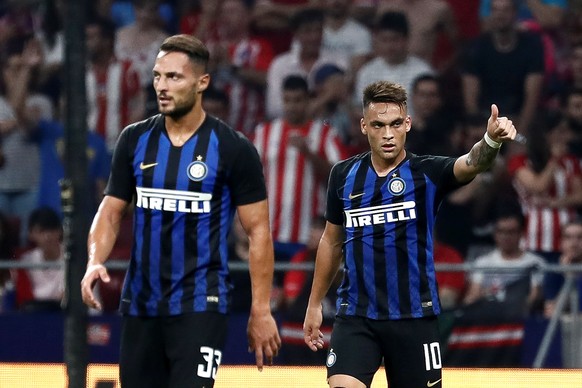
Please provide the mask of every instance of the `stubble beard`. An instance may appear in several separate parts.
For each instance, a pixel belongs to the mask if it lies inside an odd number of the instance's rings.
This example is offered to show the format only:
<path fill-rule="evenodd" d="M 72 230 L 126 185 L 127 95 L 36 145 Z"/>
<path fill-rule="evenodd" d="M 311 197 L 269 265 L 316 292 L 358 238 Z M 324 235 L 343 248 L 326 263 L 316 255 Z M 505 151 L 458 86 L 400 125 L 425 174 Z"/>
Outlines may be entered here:
<path fill-rule="evenodd" d="M 193 110 L 195 103 L 194 101 L 192 104 L 188 104 L 180 106 L 176 106 L 176 107 L 172 109 L 168 109 L 164 110 L 161 106 L 158 107 L 161 114 L 174 120 L 176 120 L 180 119 L 185 116 Z"/>

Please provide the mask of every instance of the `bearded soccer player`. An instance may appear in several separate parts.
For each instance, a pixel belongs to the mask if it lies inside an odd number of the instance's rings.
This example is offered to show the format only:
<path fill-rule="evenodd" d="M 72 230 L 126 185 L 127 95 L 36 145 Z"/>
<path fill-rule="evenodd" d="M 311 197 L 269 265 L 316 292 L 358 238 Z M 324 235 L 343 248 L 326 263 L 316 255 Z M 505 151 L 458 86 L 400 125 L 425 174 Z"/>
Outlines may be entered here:
<path fill-rule="evenodd" d="M 338 291 L 336 320 L 333 329 L 327 359 L 328 382 L 330 387 L 358 388 L 369 387 L 384 358 L 388 383 L 391 388 L 440 387 L 442 383 L 442 366 L 437 319 L 440 309 L 434 265 L 432 231 L 438 207 L 446 194 L 468 182 L 492 165 L 502 143 L 516 138 L 516 129 L 508 118 L 499 116 L 497 105 L 492 105 L 484 136 L 468 153 L 458 158 L 414 155 L 405 149 L 406 134 L 411 129 L 411 118 L 407 114 L 407 96 L 404 88 L 391 82 L 379 81 L 367 86 L 363 93 L 363 116 L 360 129 L 368 139 L 371 150 L 335 164 L 332 170 L 328 187 L 326 211 L 326 227 L 318 247 L 314 278 L 304 323 L 304 341 L 314 352 L 324 347 L 320 328 L 322 321 L 322 301 L 343 261 L 344 279 Z"/>
<path fill-rule="evenodd" d="M 116 144 L 110 177 L 103 200 L 93 222 L 88 239 L 89 261 L 81 287 L 84 302 L 90 307 L 101 308 L 91 288 L 98 280 L 108 282 L 110 278 L 104 265 L 120 232 L 120 220 L 135 199 L 133 249 L 120 303 L 122 318 L 120 377 L 123 388 L 194 387 L 212 387 L 221 358 L 226 337 L 231 284 L 228 275 L 227 239 L 235 209 L 249 238 L 249 262 L 253 297 L 248 327 L 249 348 L 255 352 L 257 365 L 260 371 L 265 361 L 270 365 L 281 343 L 269 305 L 274 263 L 265 185 L 258 153 L 247 138 L 202 110 L 202 95 L 210 80 L 206 69 L 209 56 L 207 48 L 197 39 L 188 35 L 176 35 L 166 39 L 161 46 L 153 70 L 153 84 L 158 100 L 159 114 L 125 128 Z"/>

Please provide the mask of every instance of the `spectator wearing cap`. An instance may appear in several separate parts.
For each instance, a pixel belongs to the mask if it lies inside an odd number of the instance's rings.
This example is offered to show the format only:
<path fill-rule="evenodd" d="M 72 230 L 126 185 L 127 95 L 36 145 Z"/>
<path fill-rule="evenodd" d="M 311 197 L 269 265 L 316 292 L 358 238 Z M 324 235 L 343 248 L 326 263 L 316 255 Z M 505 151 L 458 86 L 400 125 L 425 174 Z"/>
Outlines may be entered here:
<path fill-rule="evenodd" d="M 347 69 L 347 58 L 325 50 L 322 45 L 323 35 L 324 15 L 321 10 L 309 8 L 297 12 L 292 19 L 293 38 L 298 44 L 293 46 L 290 50 L 275 57 L 269 67 L 267 74 L 266 109 L 267 117 L 272 119 L 283 115 L 283 97 L 282 92 L 283 80 L 290 75 L 297 75 L 312 80 L 314 72 L 323 64 L 331 63 L 342 69 Z"/>
<path fill-rule="evenodd" d="M 354 102 L 360 102 L 361 96 L 365 86 L 377 81 L 386 79 L 401 85 L 407 90 L 412 90 L 414 80 L 419 76 L 426 73 L 431 74 L 435 72 L 426 61 L 409 54 L 409 26 L 407 18 L 403 12 L 385 12 L 380 16 L 374 26 L 373 32 L 374 52 L 374 58 L 357 72 L 353 97 Z M 412 106 L 408 106 L 408 114 L 414 118 L 414 110 Z"/>
<path fill-rule="evenodd" d="M 309 106 L 309 115 L 327 122 L 336 130 L 343 143 L 347 140 L 349 133 L 350 120 L 348 87 L 349 87 L 345 71 L 333 64 L 324 64 L 314 72 L 312 96 Z"/>

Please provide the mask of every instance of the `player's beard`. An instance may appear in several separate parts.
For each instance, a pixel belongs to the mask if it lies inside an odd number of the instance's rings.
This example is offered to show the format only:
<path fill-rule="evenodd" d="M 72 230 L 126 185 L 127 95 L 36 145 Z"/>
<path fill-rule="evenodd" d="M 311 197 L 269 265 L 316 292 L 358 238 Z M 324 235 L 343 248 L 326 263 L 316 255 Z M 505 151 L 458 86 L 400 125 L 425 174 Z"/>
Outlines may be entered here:
<path fill-rule="evenodd" d="M 165 116 L 167 116 L 175 120 L 179 119 L 185 116 L 192 111 L 196 103 L 196 99 L 192 101 L 188 101 L 188 102 L 181 105 L 177 105 L 174 109 L 169 110 L 165 112 L 160 110 L 160 113 Z"/>

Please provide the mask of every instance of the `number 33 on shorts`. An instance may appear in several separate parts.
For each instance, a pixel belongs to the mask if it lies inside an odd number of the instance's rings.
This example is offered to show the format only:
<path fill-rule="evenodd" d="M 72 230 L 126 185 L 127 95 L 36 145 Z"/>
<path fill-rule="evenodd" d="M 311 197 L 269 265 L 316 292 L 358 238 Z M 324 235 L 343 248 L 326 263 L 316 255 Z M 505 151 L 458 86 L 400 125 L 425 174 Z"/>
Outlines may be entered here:
<path fill-rule="evenodd" d="M 202 363 L 198 365 L 197 371 L 197 375 L 202 378 L 210 378 L 215 379 L 217 369 L 221 362 L 222 352 L 206 346 L 200 347 L 200 352 L 202 356 L 206 363 Z"/>

